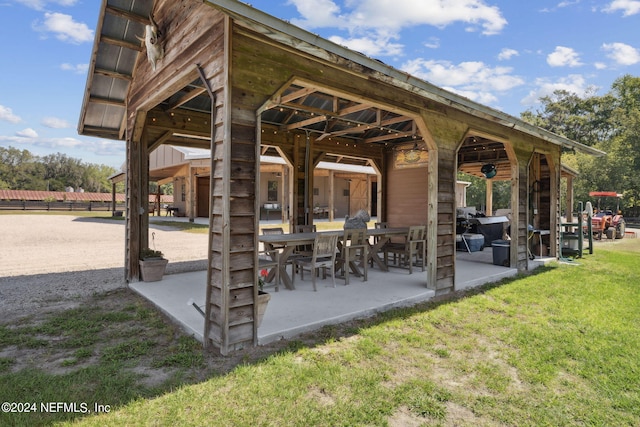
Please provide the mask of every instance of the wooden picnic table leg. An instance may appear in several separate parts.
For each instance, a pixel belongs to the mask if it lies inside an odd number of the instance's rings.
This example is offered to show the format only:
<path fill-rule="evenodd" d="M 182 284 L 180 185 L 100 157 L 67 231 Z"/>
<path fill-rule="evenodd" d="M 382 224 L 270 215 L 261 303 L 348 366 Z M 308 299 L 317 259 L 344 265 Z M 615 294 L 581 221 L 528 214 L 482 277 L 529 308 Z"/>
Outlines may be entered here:
<path fill-rule="evenodd" d="M 391 238 L 384 236 L 379 236 L 378 241 L 373 244 L 368 242 L 370 249 L 368 252 L 368 258 L 367 263 L 369 259 L 373 261 L 383 271 L 388 271 L 388 267 L 384 261 L 378 256 L 378 253 L 382 248 Z"/>
<path fill-rule="evenodd" d="M 291 277 L 288 273 L 286 269 L 287 261 L 291 255 L 296 245 L 292 245 L 290 246 L 285 246 L 280 254 L 279 262 L 280 276 L 281 281 L 283 282 L 286 288 L 290 290 L 294 290 L 295 288 Z M 293 274 L 295 274 L 295 270 L 294 268 Z"/>

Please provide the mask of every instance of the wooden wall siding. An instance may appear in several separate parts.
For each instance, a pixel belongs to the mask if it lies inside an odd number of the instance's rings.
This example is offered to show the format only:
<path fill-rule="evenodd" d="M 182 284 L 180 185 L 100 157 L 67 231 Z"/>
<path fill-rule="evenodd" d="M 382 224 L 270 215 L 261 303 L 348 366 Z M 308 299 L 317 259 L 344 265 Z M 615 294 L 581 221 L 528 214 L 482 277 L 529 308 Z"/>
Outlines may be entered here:
<path fill-rule="evenodd" d="M 127 183 L 126 206 L 127 224 L 125 248 L 125 280 L 137 282 L 140 278 L 140 270 L 138 261 L 140 250 L 149 246 L 149 237 L 148 228 L 149 222 L 148 213 L 149 187 L 148 174 L 141 171 L 148 171 L 148 152 L 146 148 L 146 135 L 143 134 L 142 141 L 138 142 L 132 141 L 127 141 L 127 171 L 126 175 Z"/>
<path fill-rule="evenodd" d="M 518 171 L 520 178 L 518 188 L 518 198 L 519 212 L 517 216 L 518 220 L 518 225 L 512 227 L 511 234 L 517 233 L 518 238 L 517 255 L 517 268 L 521 271 L 526 270 L 529 262 L 527 246 L 529 243 L 528 239 L 529 209 L 528 199 L 529 195 L 528 188 L 528 162 L 520 161 Z"/>
<path fill-rule="evenodd" d="M 157 149 L 150 153 L 149 166 L 151 170 L 163 168 L 163 167 L 174 166 L 180 164 L 187 163 L 184 158 L 184 154 L 180 152 L 169 146 L 161 146 Z"/>
<path fill-rule="evenodd" d="M 224 33 L 223 14 L 215 9 L 200 2 L 186 0 L 178 1 L 157 1 L 153 15 L 164 37 L 164 45 L 165 57 L 158 62 L 156 72 L 152 70 L 144 52 L 139 55 L 138 62 L 131 87 L 129 99 L 129 107 L 135 110 L 140 109 L 149 110 L 167 98 L 166 92 L 174 93 L 198 77 L 192 70 L 199 63 L 209 77 L 214 74 L 207 68 L 213 63 L 221 64 L 217 60 L 223 51 Z M 212 82 L 213 87 L 220 86 Z"/>
<path fill-rule="evenodd" d="M 438 213 L 437 234 L 437 281 L 435 285 L 436 295 L 446 294 L 454 290 L 455 276 L 455 248 L 456 206 L 455 193 L 457 173 L 455 168 L 457 163 L 457 154 L 456 147 L 462 137 L 454 131 L 447 136 L 447 141 L 440 141 L 438 153 L 438 202 L 437 209 Z"/>
<path fill-rule="evenodd" d="M 428 175 L 428 171 L 427 167 L 423 167 L 402 169 L 396 169 L 392 166 L 387 172 L 387 221 L 391 227 L 402 227 L 427 223 L 428 195 L 427 187 Z M 390 161 L 391 166 L 393 161 Z"/>

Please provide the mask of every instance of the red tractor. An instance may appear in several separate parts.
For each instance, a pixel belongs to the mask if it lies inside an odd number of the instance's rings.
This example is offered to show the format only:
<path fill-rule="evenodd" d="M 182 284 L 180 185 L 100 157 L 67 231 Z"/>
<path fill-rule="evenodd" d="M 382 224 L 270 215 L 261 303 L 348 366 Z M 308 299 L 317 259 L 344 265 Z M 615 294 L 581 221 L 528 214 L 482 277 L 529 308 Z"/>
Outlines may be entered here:
<path fill-rule="evenodd" d="M 609 239 L 620 239 L 624 237 L 625 229 L 625 222 L 621 212 L 619 209 L 619 202 L 622 196 L 623 195 L 615 192 L 590 192 L 589 197 L 598 197 L 598 207 L 592 218 L 592 231 L 598 240 L 602 239 L 603 233 Z M 603 197 L 616 199 L 616 211 L 606 208 L 600 209 L 600 202 Z"/>

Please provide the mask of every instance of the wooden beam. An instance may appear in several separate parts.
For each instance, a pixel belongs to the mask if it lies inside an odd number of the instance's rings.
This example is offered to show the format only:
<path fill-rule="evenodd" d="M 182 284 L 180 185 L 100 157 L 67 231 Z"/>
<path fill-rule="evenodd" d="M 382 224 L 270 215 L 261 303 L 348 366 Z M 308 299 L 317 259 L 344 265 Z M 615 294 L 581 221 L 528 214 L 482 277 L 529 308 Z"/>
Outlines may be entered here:
<path fill-rule="evenodd" d="M 286 104 L 308 95 L 314 92 L 316 92 L 316 89 L 311 87 L 307 87 L 309 88 L 304 88 L 287 95 L 281 96 L 279 102 L 277 103 L 282 104 Z"/>
<path fill-rule="evenodd" d="M 130 75 L 121 73 L 114 71 L 97 68 L 94 71 L 95 74 L 102 75 L 107 77 L 119 79 L 129 81 L 129 82 L 133 80 L 133 77 Z"/>
<path fill-rule="evenodd" d="M 173 136 L 173 132 L 171 131 L 167 131 L 162 135 L 154 141 L 149 141 L 149 147 L 147 148 L 148 152 L 151 152 L 167 141 Z"/>
<path fill-rule="evenodd" d="M 149 18 L 120 8 L 115 7 L 111 5 L 107 4 L 105 8 L 106 13 L 131 21 L 137 22 L 143 25 L 147 25 L 151 23 Z"/>
<path fill-rule="evenodd" d="M 124 48 L 130 49 L 135 51 L 142 52 L 143 48 L 141 44 L 134 43 L 123 40 L 110 37 L 109 36 L 101 35 L 100 38 L 100 42 L 102 42 Z"/>
<path fill-rule="evenodd" d="M 206 92 L 208 90 L 205 88 L 195 88 L 190 91 L 178 99 L 168 106 L 165 111 L 170 111 L 174 110 L 188 102 L 193 99 Z"/>
<path fill-rule="evenodd" d="M 414 136 L 413 132 L 394 132 L 392 131 L 386 135 L 382 135 L 377 137 L 369 138 L 364 139 L 363 142 L 368 143 L 380 142 L 387 141 L 394 139 L 404 138 Z"/>
<path fill-rule="evenodd" d="M 91 103 L 107 105 L 116 106 L 124 108 L 125 106 L 124 100 L 116 100 L 98 97 L 92 96 L 89 98 L 89 102 Z"/>
<path fill-rule="evenodd" d="M 309 119 L 300 121 L 293 124 L 285 125 L 282 130 L 292 130 L 297 129 L 314 124 L 327 120 L 327 116 L 321 115 L 319 116 L 313 117 Z"/>
<path fill-rule="evenodd" d="M 170 130 L 177 134 L 197 136 L 209 138 L 211 133 L 211 128 L 210 124 L 211 118 L 209 114 L 192 111 L 175 110 L 170 112 L 166 112 L 155 109 L 148 112 L 147 119 L 147 126 L 161 130 Z"/>

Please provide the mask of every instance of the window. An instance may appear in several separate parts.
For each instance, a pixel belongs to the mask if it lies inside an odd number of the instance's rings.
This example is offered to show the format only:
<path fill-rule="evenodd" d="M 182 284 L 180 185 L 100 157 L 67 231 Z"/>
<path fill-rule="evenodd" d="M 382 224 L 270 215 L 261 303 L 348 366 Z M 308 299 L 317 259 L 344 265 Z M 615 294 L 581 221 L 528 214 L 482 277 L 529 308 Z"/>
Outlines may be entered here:
<path fill-rule="evenodd" d="M 278 181 L 270 181 L 272 180 L 268 181 L 267 190 L 267 201 L 272 202 L 277 202 L 278 200 Z"/>

